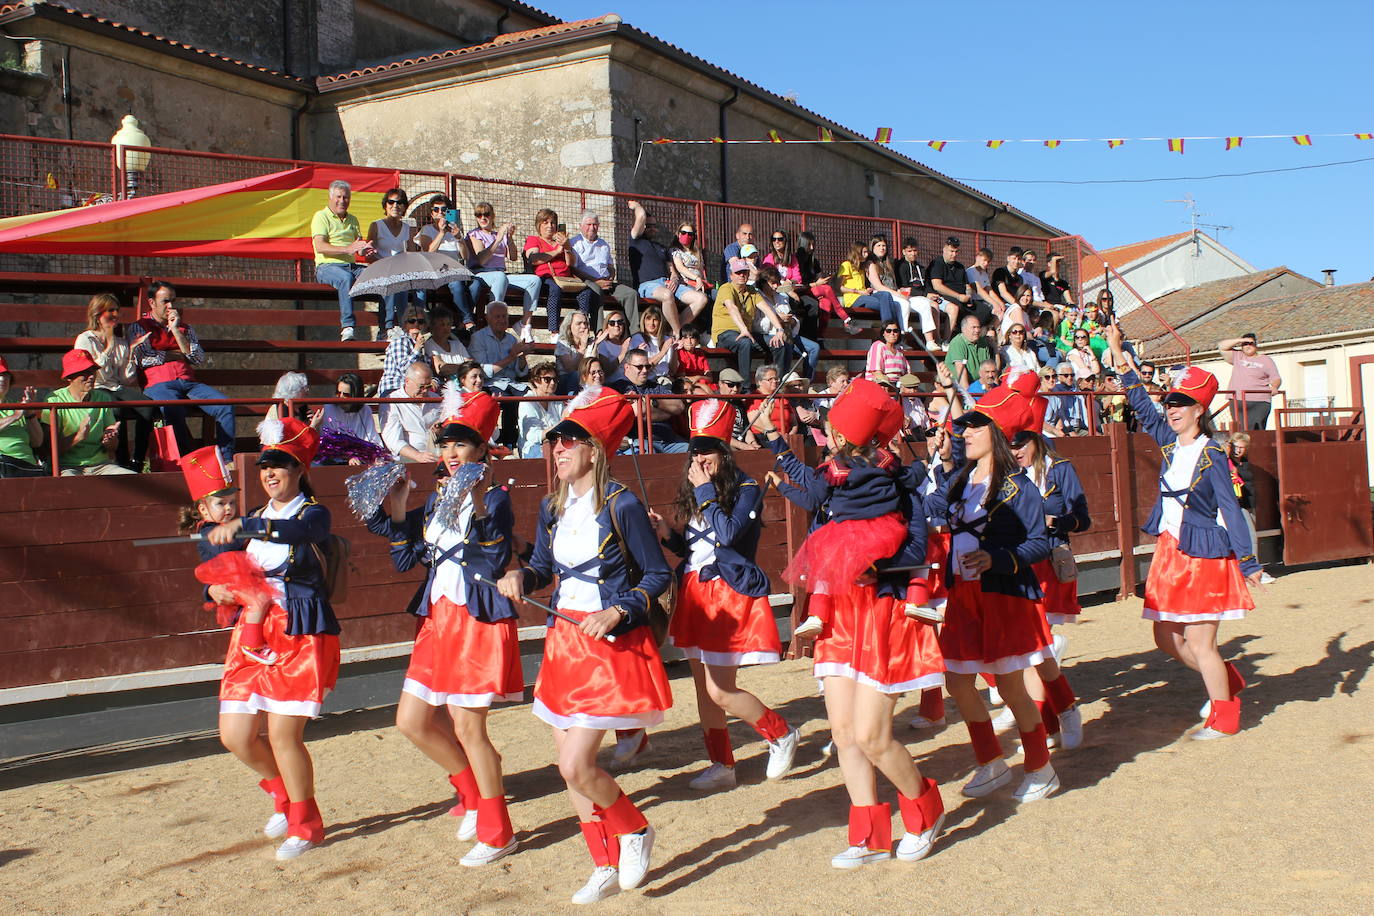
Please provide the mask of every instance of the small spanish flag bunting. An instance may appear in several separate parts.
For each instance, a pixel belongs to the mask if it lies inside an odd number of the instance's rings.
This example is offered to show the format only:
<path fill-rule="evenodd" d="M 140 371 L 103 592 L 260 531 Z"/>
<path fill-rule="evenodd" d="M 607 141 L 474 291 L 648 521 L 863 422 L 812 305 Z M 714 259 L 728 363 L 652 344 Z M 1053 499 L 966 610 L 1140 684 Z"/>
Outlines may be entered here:
<path fill-rule="evenodd" d="M 941 140 L 931 140 L 927 142 L 928 146 L 936 151 L 942 151 L 946 145 L 947 141 Z"/>
<path fill-rule="evenodd" d="M 1227 151 L 1242 147 L 1243 137 L 1237 136 L 1225 138 L 1225 144 L 1224 149 Z"/>
<path fill-rule="evenodd" d="M 1374 133 L 1357 133 L 1353 136 L 1359 140 L 1365 140 L 1374 139 Z"/>
<path fill-rule="evenodd" d="M 711 138 L 711 143 L 718 143 L 722 144 L 726 142 L 721 136 L 715 136 Z"/>
<path fill-rule="evenodd" d="M 1061 145 L 1062 140 L 1044 140 L 1043 145 L 1047 148 L 1052 149 L 1056 148 Z"/>
<path fill-rule="evenodd" d="M 875 142 L 884 143 L 890 142 L 892 138 L 892 128 L 888 127 L 879 127 L 876 131 L 874 138 Z"/>
<path fill-rule="evenodd" d="M 768 135 L 770 142 L 777 143 L 781 143 L 785 142 L 781 135 L 776 129 L 768 130 Z"/>
<path fill-rule="evenodd" d="M 1292 138 L 1295 143 L 1300 146 L 1311 146 L 1312 144 L 1311 135 L 1297 135 Z"/>
<path fill-rule="evenodd" d="M 655 145 L 667 144 L 675 142 L 672 139 L 660 137 L 652 141 Z"/>
<path fill-rule="evenodd" d="M 834 137 L 833 130 L 827 127 L 822 126 L 818 126 L 818 140 L 822 142 L 834 142 Z"/>
<path fill-rule="evenodd" d="M 1001 147 L 1005 141 L 1003 140 L 986 140 L 986 146 L 991 149 L 997 149 Z"/>
<path fill-rule="evenodd" d="M 49 190 L 55 190 L 58 188 L 58 184 L 53 174 L 50 172 L 46 174 L 45 183 L 45 187 Z"/>
<path fill-rule="evenodd" d="M 1167 140 L 1167 145 L 1168 151 L 1182 154 L 1184 151 L 1184 138 L 1171 138 Z"/>
<path fill-rule="evenodd" d="M 1110 139 L 1106 141 L 1109 149 L 1114 149 L 1119 147 L 1123 145 L 1125 141 L 1121 139 Z"/>

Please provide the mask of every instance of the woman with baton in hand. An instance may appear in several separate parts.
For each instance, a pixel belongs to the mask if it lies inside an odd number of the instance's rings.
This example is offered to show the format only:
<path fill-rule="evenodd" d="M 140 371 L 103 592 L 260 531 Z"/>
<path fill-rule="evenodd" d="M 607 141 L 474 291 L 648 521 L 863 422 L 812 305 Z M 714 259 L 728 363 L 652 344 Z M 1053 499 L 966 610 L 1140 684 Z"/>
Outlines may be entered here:
<path fill-rule="evenodd" d="M 606 730 L 647 728 L 660 723 L 673 698 L 649 623 L 648 607 L 669 585 L 670 573 L 643 505 L 625 486 L 609 478 L 607 454 L 614 454 L 635 422 L 631 401 L 610 388 L 588 387 L 571 402 L 567 417 L 547 433 L 559 486 L 541 505 L 530 568 L 510 571 L 500 581 L 500 591 L 513 601 L 558 579 L 551 604 L 560 614 L 549 619 L 543 660 L 534 694 L 533 713 L 552 726 L 559 764 L 596 870 L 571 901 L 589 904 L 640 885 L 648 869 L 654 837 L 654 829 L 595 758 Z"/>

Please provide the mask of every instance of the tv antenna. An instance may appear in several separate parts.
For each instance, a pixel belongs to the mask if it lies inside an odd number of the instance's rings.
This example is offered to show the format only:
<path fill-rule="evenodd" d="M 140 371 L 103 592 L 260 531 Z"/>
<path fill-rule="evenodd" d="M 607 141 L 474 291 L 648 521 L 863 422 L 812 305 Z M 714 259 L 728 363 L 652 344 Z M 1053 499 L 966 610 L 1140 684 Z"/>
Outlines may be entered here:
<path fill-rule="evenodd" d="M 1200 217 L 1209 215 L 1199 211 L 1195 200 L 1191 194 L 1187 192 L 1182 199 L 1176 199 L 1165 201 L 1185 204 L 1190 214 L 1189 223 L 1191 227 L 1191 236 L 1194 248 L 1193 257 L 1197 258 L 1201 256 L 1201 248 L 1198 230 L 1204 228 L 1212 228 L 1218 235 L 1220 231 L 1233 230 L 1234 226 L 1204 223 L 1200 221 Z"/>

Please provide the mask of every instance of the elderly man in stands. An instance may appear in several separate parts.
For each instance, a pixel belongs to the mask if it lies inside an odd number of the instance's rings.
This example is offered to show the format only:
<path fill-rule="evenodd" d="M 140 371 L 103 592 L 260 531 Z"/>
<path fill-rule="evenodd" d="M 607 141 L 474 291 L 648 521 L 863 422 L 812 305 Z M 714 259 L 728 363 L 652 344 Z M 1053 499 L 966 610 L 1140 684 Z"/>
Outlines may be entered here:
<path fill-rule="evenodd" d="M 390 403 L 382 433 L 383 443 L 402 461 L 432 463 L 438 461 L 433 440 L 433 428 L 440 418 L 440 406 L 436 401 L 416 403 Z M 427 398 L 435 395 L 433 371 L 427 363 L 417 362 L 408 367 L 402 389 L 394 393 L 394 397 L 415 398 Z"/>
<path fill-rule="evenodd" d="M 210 386 L 194 380 L 194 368 L 204 361 L 204 352 L 192 327 L 182 321 L 182 307 L 177 304 L 175 289 L 165 282 L 155 281 L 149 284 L 145 315 L 136 323 L 133 337 L 140 341 L 134 348 L 134 358 L 144 374 L 145 384 L 144 392 L 151 400 L 205 400 L 224 399 L 225 395 Z M 200 409 L 217 423 L 217 445 L 225 462 L 232 461 L 235 438 L 234 409 L 229 405 L 201 405 Z M 164 420 L 173 427 L 181 451 L 184 455 L 192 449 L 193 443 L 186 425 L 186 408 L 177 406 L 162 407 Z"/>
<path fill-rule="evenodd" d="M 114 409 L 107 406 L 97 406 L 89 408 L 57 410 L 59 462 L 62 476 L 121 475 L 135 473 L 114 461 L 118 420 Z M 52 393 L 47 399 L 49 403 L 115 402 L 115 397 L 108 391 L 94 386 L 99 367 L 85 350 L 73 349 L 63 356 L 62 374 L 68 385 Z"/>
<path fill-rule="evenodd" d="M 617 281 L 615 260 L 610 244 L 600 236 L 600 219 L 598 213 L 588 210 L 581 214 L 579 225 L 580 234 L 570 239 L 576 258 L 574 270 L 600 298 L 609 292 L 627 316 L 630 327 L 638 327 L 639 296 L 637 290 Z"/>
<path fill-rule="evenodd" d="M 641 396 L 669 395 L 673 393 L 669 387 L 651 381 L 652 363 L 646 349 L 634 348 L 629 350 L 621 367 L 623 377 L 609 383 L 611 387 L 632 398 L 638 416 L 642 403 Z M 685 453 L 688 449 L 688 442 L 679 435 L 672 425 L 673 418 L 683 413 L 687 404 L 682 400 L 662 398 L 649 401 L 653 451 L 657 453 Z"/>
<path fill-rule="evenodd" d="M 994 359 L 993 352 L 983 334 L 983 325 L 977 314 L 965 313 L 960 323 L 960 333 L 951 341 L 944 361 L 956 382 L 966 387 L 970 386 L 976 379 L 976 374 L 983 363 Z"/>
<path fill-rule="evenodd" d="M 328 205 L 314 215 L 311 222 L 311 231 L 317 281 L 334 287 L 337 291 L 340 315 L 341 341 L 352 341 L 355 336 L 355 321 L 351 289 L 363 267 L 357 260 L 357 256 L 372 250 L 370 244 L 362 235 L 358 219 L 348 211 L 351 200 L 351 186 L 347 181 L 335 180 L 329 186 Z"/>
<path fill-rule="evenodd" d="M 521 342 L 509 328 L 508 308 L 504 302 L 492 302 L 486 309 L 486 326 L 473 334 L 468 348 L 472 358 L 480 365 L 487 380 L 486 388 L 495 396 L 518 397 L 530 393 L 525 381 L 528 377 L 528 367 L 525 354 L 533 350 L 534 344 Z M 518 411 L 515 401 L 502 402 L 501 442 L 514 446 L 518 437 Z"/>

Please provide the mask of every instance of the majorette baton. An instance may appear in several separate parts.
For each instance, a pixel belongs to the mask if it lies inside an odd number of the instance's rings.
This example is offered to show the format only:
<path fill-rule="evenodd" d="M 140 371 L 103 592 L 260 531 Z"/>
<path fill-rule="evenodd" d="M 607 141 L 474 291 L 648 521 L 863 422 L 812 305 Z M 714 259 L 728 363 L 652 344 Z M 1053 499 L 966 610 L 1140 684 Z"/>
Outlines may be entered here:
<path fill-rule="evenodd" d="M 560 612 L 546 604 L 523 594 L 521 600 L 538 608 L 557 618 L 565 621 L 580 629 L 581 621 Z M 480 574 L 474 573 L 473 578 L 477 583 L 494 587 L 498 587 L 496 583 Z M 600 638 L 612 643 L 616 641 L 614 636 L 609 633 Z"/>

